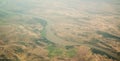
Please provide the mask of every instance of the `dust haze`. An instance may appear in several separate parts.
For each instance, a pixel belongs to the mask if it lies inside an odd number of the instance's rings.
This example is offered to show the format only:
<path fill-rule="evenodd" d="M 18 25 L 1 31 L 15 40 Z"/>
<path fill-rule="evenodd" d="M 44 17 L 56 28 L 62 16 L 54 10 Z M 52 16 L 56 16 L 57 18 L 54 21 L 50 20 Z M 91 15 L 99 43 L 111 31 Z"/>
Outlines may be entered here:
<path fill-rule="evenodd" d="M 12 61 L 120 61 L 120 1 L 118 0 L 0 0 L 0 60 L 8 59 Z"/>

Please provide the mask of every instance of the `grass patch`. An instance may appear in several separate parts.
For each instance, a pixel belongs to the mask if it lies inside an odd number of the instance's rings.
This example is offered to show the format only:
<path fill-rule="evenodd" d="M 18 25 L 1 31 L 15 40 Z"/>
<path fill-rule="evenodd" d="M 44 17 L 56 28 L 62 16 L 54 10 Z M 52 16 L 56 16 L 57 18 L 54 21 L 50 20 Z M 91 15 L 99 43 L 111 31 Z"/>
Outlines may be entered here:
<path fill-rule="evenodd" d="M 58 48 L 55 46 L 51 45 L 47 47 L 48 52 L 48 56 L 51 58 L 57 56 L 62 56 L 63 52 L 63 50 L 59 48 Z"/>
<path fill-rule="evenodd" d="M 77 53 L 75 48 L 71 48 L 73 49 L 68 49 L 66 52 L 66 56 L 70 58 L 74 57 Z"/>
<path fill-rule="evenodd" d="M 68 49 L 57 47 L 53 45 L 51 45 L 47 47 L 48 52 L 48 56 L 51 58 L 55 57 L 59 57 L 66 58 L 64 57 L 69 58 L 70 58 L 74 57 L 77 53 L 75 48 Z"/>
<path fill-rule="evenodd" d="M 42 37 L 46 37 L 46 31 L 44 27 L 43 30 L 41 32 Z"/>

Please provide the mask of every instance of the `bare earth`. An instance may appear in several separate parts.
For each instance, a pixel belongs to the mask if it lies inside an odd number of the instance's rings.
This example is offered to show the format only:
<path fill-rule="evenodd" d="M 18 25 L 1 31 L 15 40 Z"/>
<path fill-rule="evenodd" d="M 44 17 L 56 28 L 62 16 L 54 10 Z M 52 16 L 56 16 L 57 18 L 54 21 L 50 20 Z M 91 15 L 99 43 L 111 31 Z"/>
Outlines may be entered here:
<path fill-rule="evenodd" d="M 10 59 L 12 61 L 120 61 L 120 7 L 120 1 L 118 0 L 5 0 L 1 0 L 0 3 L 0 60 L 6 59 Z"/>

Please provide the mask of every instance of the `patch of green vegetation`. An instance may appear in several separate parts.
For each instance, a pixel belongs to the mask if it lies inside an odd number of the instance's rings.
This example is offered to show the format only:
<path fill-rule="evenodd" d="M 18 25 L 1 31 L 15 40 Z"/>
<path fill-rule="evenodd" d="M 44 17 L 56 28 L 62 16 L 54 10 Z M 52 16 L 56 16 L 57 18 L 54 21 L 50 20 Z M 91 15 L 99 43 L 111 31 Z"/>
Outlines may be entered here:
<path fill-rule="evenodd" d="M 120 38 L 120 37 L 116 36 L 106 32 L 101 31 L 97 31 L 97 33 L 102 35 L 103 37 L 108 38 L 113 38 L 118 40 L 119 42 Z"/>
<path fill-rule="evenodd" d="M 7 22 L 1 19 L 0 20 L 0 25 L 8 24 L 7 23 Z"/>
<path fill-rule="evenodd" d="M 40 45 L 42 41 L 43 42 L 48 44 L 46 45 L 55 45 L 55 44 L 46 38 L 44 37 L 43 37 L 39 39 L 33 39 L 33 43 L 34 41 L 35 43 Z"/>
<path fill-rule="evenodd" d="M 91 41 L 85 43 L 89 44 L 94 45 L 95 45 L 100 42 L 100 41 L 96 39 L 92 39 Z"/>
<path fill-rule="evenodd" d="M 113 47 L 108 44 L 103 42 L 100 42 L 101 44 L 110 48 L 111 48 Z"/>
<path fill-rule="evenodd" d="M 41 32 L 42 37 L 45 37 L 46 36 L 46 32 L 45 27 Z"/>
<path fill-rule="evenodd" d="M 39 40 L 37 40 L 34 42 L 38 45 L 42 45 L 41 44 Z"/>
<path fill-rule="evenodd" d="M 46 31 L 45 27 L 47 24 L 48 23 L 44 20 L 41 20 L 40 22 L 44 27 L 41 32 L 41 34 L 42 38 L 40 39 L 39 40 L 44 42 L 48 44 L 49 46 L 49 44 L 52 45 L 50 44 L 54 45 L 54 43 L 47 39 L 46 36 Z M 40 20 L 39 18 L 38 20 Z"/>
<path fill-rule="evenodd" d="M 23 53 L 24 52 L 22 48 L 18 47 L 15 49 L 16 54 L 17 53 Z"/>
<path fill-rule="evenodd" d="M 44 20 L 39 18 L 34 18 L 34 20 L 35 20 L 43 26 L 45 27 L 47 25 L 47 21 Z"/>
<path fill-rule="evenodd" d="M 63 52 L 63 50 L 55 46 L 51 45 L 47 47 L 48 52 L 48 56 L 52 58 L 53 57 L 58 56 L 62 56 Z"/>
<path fill-rule="evenodd" d="M 51 44 L 54 45 L 54 43 L 49 40 L 48 39 L 44 37 L 43 40 L 43 42 L 45 42 L 49 44 L 50 46 Z"/>
<path fill-rule="evenodd" d="M 74 46 L 65 46 L 66 49 L 70 49 L 75 47 Z"/>
<path fill-rule="evenodd" d="M 75 48 L 70 48 L 72 49 L 68 49 L 66 53 L 66 56 L 70 58 L 75 56 L 77 53 Z"/>
<path fill-rule="evenodd" d="M 113 57 L 102 51 L 92 48 L 91 50 L 92 52 L 97 54 L 104 55 L 111 59 L 112 57 L 112 59 L 116 59 L 117 61 L 117 59 Z"/>
<path fill-rule="evenodd" d="M 50 58 L 55 57 L 64 57 L 62 58 L 66 57 L 70 58 L 74 57 L 77 53 L 75 48 L 67 49 L 67 50 L 61 47 L 61 48 L 53 45 L 49 45 L 47 48 L 48 52 L 48 55 Z"/>

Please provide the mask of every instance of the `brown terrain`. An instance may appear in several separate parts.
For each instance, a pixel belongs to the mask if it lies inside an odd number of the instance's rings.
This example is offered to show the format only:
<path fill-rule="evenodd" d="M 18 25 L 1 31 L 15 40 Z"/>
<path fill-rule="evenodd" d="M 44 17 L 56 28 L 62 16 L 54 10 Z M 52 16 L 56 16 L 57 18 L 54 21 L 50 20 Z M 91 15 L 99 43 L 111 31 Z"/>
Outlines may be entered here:
<path fill-rule="evenodd" d="M 6 59 L 4 60 L 11 61 L 120 61 L 120 10 L 119 5 L 120 7 L 120 1 L 118 0 L 4 0 L 0 0 L 0 61 Z"/>

